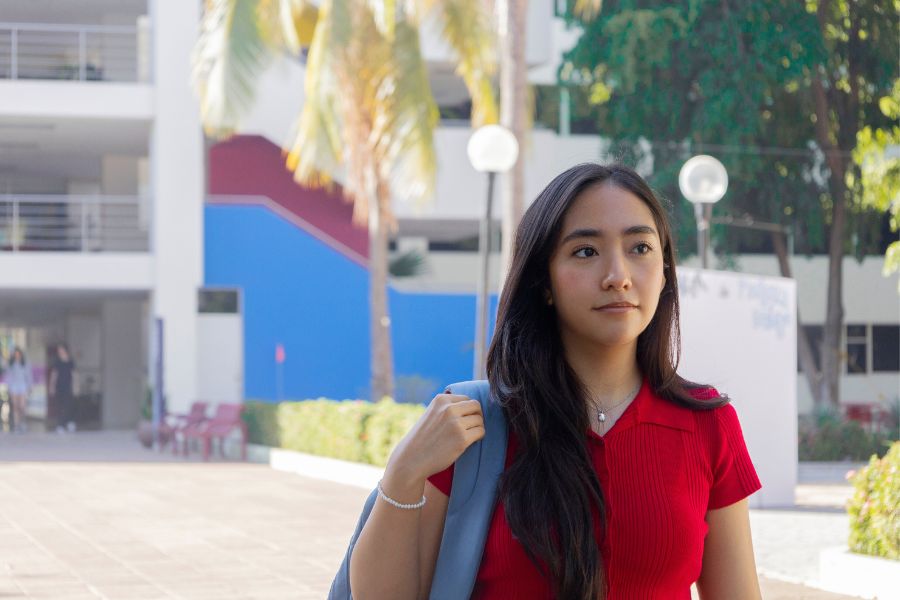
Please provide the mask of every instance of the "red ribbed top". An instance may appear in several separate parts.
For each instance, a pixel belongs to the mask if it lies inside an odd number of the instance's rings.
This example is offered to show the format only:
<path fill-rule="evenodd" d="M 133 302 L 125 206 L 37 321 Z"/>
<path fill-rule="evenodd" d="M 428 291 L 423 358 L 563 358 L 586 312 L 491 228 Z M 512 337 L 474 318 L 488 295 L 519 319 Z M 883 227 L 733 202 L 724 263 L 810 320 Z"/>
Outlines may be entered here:
<path fill-rule="evenodd" d="M 645 381 L 637 396 L 608 433 L 601 437 L 589 430 L 586 442 L 607 504 L 607 536 L 602 545 L 598 518 L 594 518 L 594 533 L 601 550 L 608 584 L 608 600 L 690 599 L 690 587 L 700 576 L 706 527 L 706 510 L 725 507 L 756 492 L 761 486 L 749 456 L 735 410 L 730 404 L 711 410 L 691 410 L 658 397 Z M 554 599 L 550 584 L 529 561 L 520 543 L 512 537 L 502 503 L 498 503 L 492 518 L 472 599 Z M 431 483 L 449 496 L 452 484 L 453 466 L 428 478 Z M 510 431 L 506 465 L 510 465 L 519 444 Z M 707 390 L 696 393 L 699 398 L 708 397 Z"/>

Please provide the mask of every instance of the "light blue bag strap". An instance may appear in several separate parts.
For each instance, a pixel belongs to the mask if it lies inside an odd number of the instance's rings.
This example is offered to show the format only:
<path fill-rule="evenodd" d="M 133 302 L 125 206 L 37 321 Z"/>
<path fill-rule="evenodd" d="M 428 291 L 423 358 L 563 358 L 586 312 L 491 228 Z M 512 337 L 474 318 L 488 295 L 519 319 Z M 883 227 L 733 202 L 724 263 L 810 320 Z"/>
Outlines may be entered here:
<path fill-rule="evenodd" d="M 486 432 L 485 438 L 469 447 L 455 463 L 452 487 L 440 550 L 432 582 L 430 600 L 459 600 L 470 596 L 475 582 L 496 500 L 498 479 L 504 469 L 507 444 L 507 428 L 502 409 L 491 397 L 487 381 L 470 381 L 449 385 L 451 393 L 466 395 L 481 402 Z M 377 498 L 377 490 L 373 490 L 366 501 L 346 553 L 330 589 L 328 600 L 352 600 L 349 575 L 350 558 L 356 542 Z"/>
<path fill-rule="evenodd" d="M 458 383 L 449 387 L 452 393 L 465 395 L 481 401 L 486 433 L 482 440 L 470 446 L 455 463 L 452 486 L 440 549 L 430 591 L 430 600 L 458 600 L 470 597 L 481 562 L 487 535 L 497 499 L 499 477 L 504 470 L 507 446 L 507 425 L 502 409 L 492 398 L 488 382 L 481 380 Z"/>

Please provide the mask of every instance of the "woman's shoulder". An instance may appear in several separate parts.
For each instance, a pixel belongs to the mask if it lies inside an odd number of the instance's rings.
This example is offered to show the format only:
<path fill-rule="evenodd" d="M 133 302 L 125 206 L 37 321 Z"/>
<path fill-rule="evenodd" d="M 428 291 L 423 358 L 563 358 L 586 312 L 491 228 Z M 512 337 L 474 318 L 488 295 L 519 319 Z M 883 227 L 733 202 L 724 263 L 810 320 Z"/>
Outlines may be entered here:
<path fill-rule="evenodd" d="M 693 398 L 702 402 L 709 402 L 710 406 L 691 410 L 700 433 L 706 436 L 721 439 L 722 435 L 731 436 L 741 431 L 741 427 L 737 412 L 728 395 L 721 392 L 713 386 L 705 385 L 687 389 Z M 722 399 L 726 400 L 720 403 Z"/>

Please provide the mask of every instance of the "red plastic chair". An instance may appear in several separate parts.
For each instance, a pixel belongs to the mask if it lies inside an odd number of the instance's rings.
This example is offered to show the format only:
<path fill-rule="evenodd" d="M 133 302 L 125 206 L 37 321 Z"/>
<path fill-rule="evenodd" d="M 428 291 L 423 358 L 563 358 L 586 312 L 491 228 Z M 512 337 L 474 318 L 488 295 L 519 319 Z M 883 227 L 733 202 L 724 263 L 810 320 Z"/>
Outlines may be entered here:
<path fill-rule="evenodd" d="M 196 426 L 208 420 L 206 415 L 208 403 L 198 401 L 192 403 L 188 414 L 173 414 L 167 415 L 166 423 L 171 432 L 173 454 L 178 454 L 179 442 L 183 445 L 186 444 L 184 433 L 188 428 Z"/>
<path fill-rule="evenodd" d="M 241 417 L 243 410 L 243 404 L 219 404 L 212 419 L 184 429 L 185 447 L 185 455 L 187 455 L 187 446 L 191 439 L 203 440 L 203 459 L 208 461 L 213 440 L 218 438 L 220 454 L 224 456 L 223 447 L 224 438 L 236 429 L 241 433 L 241 458 L 246 461 L 247 428 Z"/>
<path fill-rule="evenodd" d="M 846 415 L 848 419 L 858 422 L 864 427 L 871 430 L 873 423 L 873 413 L 877 411 L 877 406 L 870 403 L 854 403 L 845 406 Z"/>

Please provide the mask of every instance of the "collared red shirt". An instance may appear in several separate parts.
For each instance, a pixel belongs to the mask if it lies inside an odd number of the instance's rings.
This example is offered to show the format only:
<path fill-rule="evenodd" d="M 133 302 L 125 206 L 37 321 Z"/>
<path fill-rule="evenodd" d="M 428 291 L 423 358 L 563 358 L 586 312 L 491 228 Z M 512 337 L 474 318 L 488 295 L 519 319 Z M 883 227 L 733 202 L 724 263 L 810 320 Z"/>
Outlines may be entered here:
<path fill-rule="evenodd" d="M 603 438 L 589 430 L 586 435 L 590 456 L 606 502 L 607 534 L 602 537 L 596 511 L 593 520 L 594 535 L 600 548 L 608 585 L 608 600 L 645 599 L 690 599 L 690 586 L 699 578 L 707 525 L 705 519 L 707 510 L 725 507 L 756 492 L 761 486 L 747 451 L 736 412 L 730 404 L 710 410 L 693 410 L 660 398 L 645 381 L 636 397 Z M 554 599 L 551 585 L 528 559 L 520 543 L 512 537 L 502 502 L 496 503 L 473 593 L 472 599 Z M 449 496 L 452 485 L 453 466 L 428 478 L 433 485 Z M 509 466 L 519 445 L 510 431 L 505 465 Z M 694 395 L 699 399 L 718 396 L 715 390 L 698 390 Z"/>

